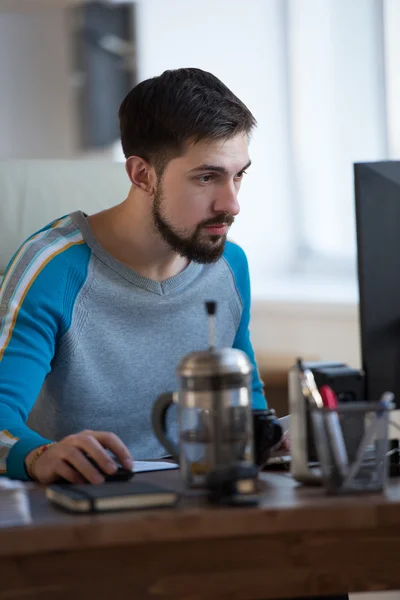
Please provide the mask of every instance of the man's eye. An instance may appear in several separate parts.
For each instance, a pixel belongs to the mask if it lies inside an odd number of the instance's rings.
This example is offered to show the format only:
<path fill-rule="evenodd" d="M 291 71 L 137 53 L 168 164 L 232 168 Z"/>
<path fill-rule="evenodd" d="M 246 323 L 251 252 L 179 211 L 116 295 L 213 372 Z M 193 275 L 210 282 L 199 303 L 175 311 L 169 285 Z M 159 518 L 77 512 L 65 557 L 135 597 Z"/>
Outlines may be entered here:
<path fill-rule="evenodd" d="M 244 174 L 248 174 L 247 173 L 246 171 L 242 171 L 238 173 L 237 174 L 235 178 L 238 179 L 242 179 Z"/>
<path fill-rule="evenodd" d="M 212 174 L 205 174 L 207 175 L 202 175 L 198 178 L 201 183 L 208 183 L 215 178 L 214 177 Z"/>

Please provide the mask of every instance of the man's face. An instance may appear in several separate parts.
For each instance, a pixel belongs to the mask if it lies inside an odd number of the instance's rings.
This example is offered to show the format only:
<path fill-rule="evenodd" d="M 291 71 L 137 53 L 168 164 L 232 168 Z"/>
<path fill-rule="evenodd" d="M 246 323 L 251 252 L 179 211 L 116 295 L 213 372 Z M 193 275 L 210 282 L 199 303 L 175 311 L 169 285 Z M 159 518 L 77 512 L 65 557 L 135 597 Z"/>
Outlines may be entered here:
<path fill-rule="evenodd" d="M 153 212 L 154 225 L 162 237 L 167 242 L 171 249 L 190 260 L 201 263 L 210 263 L 219 259 L 223 252 L 228 231 L 240 209 L 237 196 L 245 169 L 249 166 L 248 145 L 247 136 L 241 134 L 227 140 L 203 141 L 193 144 L 189 144 L 184 155 L 173 159 L 168 163 L 158 184 L 154 197 Z"/>

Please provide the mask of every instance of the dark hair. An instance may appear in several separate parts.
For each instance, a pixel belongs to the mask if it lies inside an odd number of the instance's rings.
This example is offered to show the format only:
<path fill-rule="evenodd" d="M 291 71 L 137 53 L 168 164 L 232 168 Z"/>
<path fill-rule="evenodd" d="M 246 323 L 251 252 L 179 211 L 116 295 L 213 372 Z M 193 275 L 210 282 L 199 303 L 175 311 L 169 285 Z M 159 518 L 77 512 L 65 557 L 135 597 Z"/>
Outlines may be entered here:
<path fill-rule="evenodd" d="M 257 122 L 247 107 L 214 75 L 197 68 L 183 68 L 175 70 L 167 70 L 159 76 L 148 79 L 135 86 L 124 99 L 119 110 L 120 129 L 122 146 L 126 158 L 133 155 L 139 156 L 154 165 L 159 176 L 169 160 L 182 154 L 188 141 L 196 142 L 207 139 L 226 139 L 241 133 L 249 134 Z"/>

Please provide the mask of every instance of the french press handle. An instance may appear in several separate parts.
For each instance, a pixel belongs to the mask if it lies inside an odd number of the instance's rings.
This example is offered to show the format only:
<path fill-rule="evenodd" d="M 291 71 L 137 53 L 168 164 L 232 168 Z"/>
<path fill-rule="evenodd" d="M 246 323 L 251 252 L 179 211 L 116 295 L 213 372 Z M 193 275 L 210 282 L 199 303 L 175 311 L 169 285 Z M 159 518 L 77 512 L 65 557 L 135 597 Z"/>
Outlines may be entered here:
<path fill-rule="evenodd" d="M 174 393 L 170 392 L 167 392 L 160 395 L 153 404 L 152 413 L 152 426 L 156 436 L 160 442 L 177 462 L 179 462 L 179 446 L 169 437 L 167 429 L 167 414 L 168 410 L 174 403 Z"/>

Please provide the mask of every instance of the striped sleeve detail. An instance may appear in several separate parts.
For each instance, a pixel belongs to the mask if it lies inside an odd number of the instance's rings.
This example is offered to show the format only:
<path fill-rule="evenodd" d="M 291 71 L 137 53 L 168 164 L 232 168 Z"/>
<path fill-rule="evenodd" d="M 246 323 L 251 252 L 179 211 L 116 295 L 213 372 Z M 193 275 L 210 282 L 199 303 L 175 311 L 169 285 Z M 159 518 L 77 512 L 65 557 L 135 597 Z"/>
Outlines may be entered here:
<path fill-rule="evenodd" d="M 30 288 L 40 273 L 51 260 L 74 245 L 85 243 L 81 233 L 73 224 L 70 219 L 66 218 L 57 222 L 47 229 L 30 238 L 21 248 L 11 263 L 5 277 L 0 293 L 0 363 L 3 357 L 12 336 L 13 331 L 22 304 Z M 15 285 L 6 285 L 12 279 L 16 280 Z"/>
<path fill-rule="evenodd" d="M 6 465 L 6 460 L 11 449 L 20 439 L 10 434 L 7 430 L 2 430 L 4 431 L 0 431 L 0 474 L 4 474 L 7 470 Z"/>
<path fill-rule="evenodd" d="M 10 262 L 0 288 L 0 304 L 2 301 L 2 296 L 7 285 L 13 276 L 18 266 L 20 261 L 24 259 L 25 255 L 28 253 L 30 248 L 32 248 L 33 242 L 39 242 L 48 236 L 52 229 L 69 225 L 72 222 L 69 216 L 64 217 L 54 221 L 39 231 L 35 233 L 24 242 Z"/>

